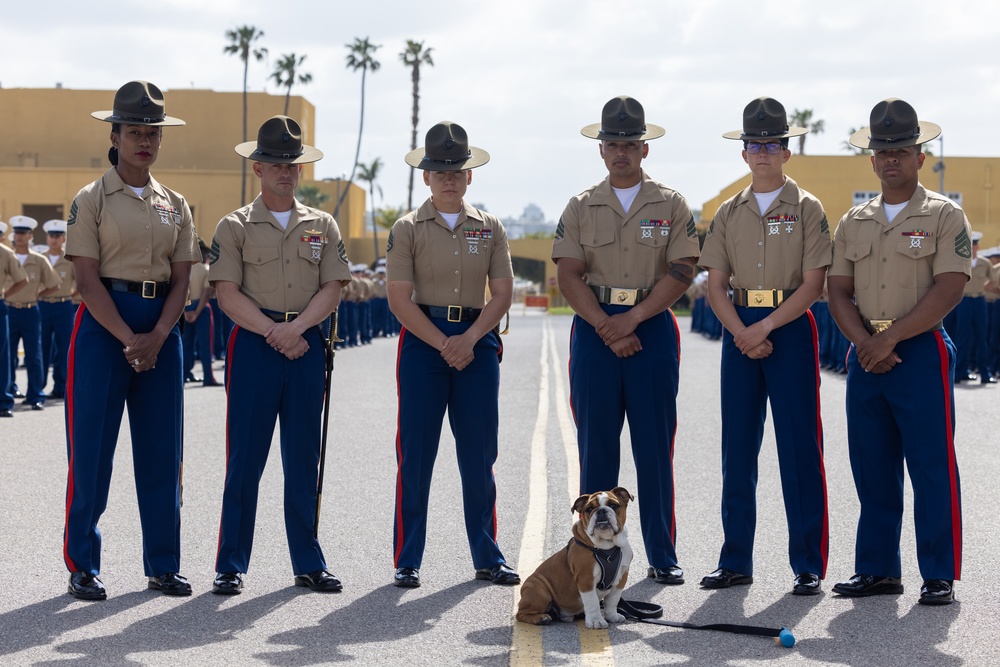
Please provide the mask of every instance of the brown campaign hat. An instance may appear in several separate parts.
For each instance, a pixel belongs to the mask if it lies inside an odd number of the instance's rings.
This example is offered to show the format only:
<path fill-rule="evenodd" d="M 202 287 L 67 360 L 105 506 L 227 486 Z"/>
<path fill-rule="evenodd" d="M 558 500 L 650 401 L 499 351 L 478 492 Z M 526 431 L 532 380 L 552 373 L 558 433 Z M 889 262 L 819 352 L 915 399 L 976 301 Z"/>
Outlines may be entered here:
<path fill-rule="evenodd" d="M 655 139 L 661 137 L 665 134 L 665 129 L 659 126 L 646 123 L 643 106 L 632 97 L 620 96 L 611 99 L 605 105 L 602 111 L 602 122 L 588 125 L 581 129 L 581 134 L 589 138 L 607 141 L 642 141 Z"/>
<path fill-rule="evenodd" d="M 771 97 L 760 97 L 750 102 L 745 108 L 743 114 L 743 129 L 725 133 L 721 136 L 727 139 L 744 140 L 742 141 L 769 139 L 779 139 L 803 135 L 809 131 L 805 128 L 789 126 L 785 109 L 781 103 Z"/>
<path fill-rule="evenodd" d="M 430 171 L 460 171 L 469 170 L 486 164 L 490 158 L 489 153 L 482 149 L 469 145 L 466 131 L 459 124 L 448 121 L 442 121 L 431 127 L 426 134 L 424 147 L 415 149 L 406 154 L 404 161 L 412 167 Z"/>
<path fill-rule="evenodd" d="M 941 127 L 931 122 L 918 120 L 916 112 L 910 104 L 898 98 L 890 98 L 880 102 L 872 109 L 870 117 L 870 127 L 863 128 L 852 135 L 849 140 L 852 145 L 864 149 L 900 148 L 918 145 L 931 141 L 941 134 Z"/>
<path fill-rule="evenodd" d="M 144 81 L 131 81 L 122 86 L 116 93 L 114 100 L 114 109 L 92 112 L 92 117 L 106 122 L 130 125 L 174 126 L 181 126 L 187 124 L 183 120 L 166 115 L 163 95 L 158 87 L 151 83 Z"/>
<path fill-rule="evenodd" d="M 270 118 L 260 126 L 257 140 L 238 144 L 234 150 L 243 157 L 258 162 L 295 164 L 315 162 L 323 158 L 323 154 L 320 150 L 302 143 L 302 133 L 299 124 L 292 118 L 282 115 L 277 115 Z"/>

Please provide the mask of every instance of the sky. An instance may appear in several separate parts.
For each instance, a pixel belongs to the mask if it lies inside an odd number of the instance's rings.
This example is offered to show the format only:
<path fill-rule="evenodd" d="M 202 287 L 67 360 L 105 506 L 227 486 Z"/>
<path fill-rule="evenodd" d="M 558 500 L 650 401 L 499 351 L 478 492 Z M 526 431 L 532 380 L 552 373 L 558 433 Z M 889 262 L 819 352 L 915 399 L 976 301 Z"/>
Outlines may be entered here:
<path fill-rule="evenodd" d="M 850 129 L 868 125 L 870 109 L 880 100 L 896 96 L 911 102 L 921 118 L 943 126 L 943 142 L 934 141 L 930 149 L 946 156 L 1000 156 L 1000 3 L 964 0 L 739 1 L 735 0 L 500 0 L 351 1 L 173 0 L 134 4 L 92 0 L 42 0 L 7 4 L 0 26 L 0 83 L 3 87 L 99 89 L 114 90 L 130 79 L 148 79 L 165 91 L 168 114 L 170 89 L 242 90 L 243 65 L 238 57 L 224 54 L 226 31 L 248 23 L 263 31 L 269 59 L 249 65 L 249 90 L 284 94 L 268 78 L 282 54 L 306 55 L 303 70 L 314 77 L 309 84 L 292 88 L 316 107 L 316 145 L 327 155 L 316 167 L 316 178 L 346 177 L 351 171 L 359 124 L 361 73 L 346 69 L 347 46 L 358 36 L 383 46 L 374 53 L 381 67 L 367 76 L 365 121 L 360 160 L 384 162 L 375 205 L 406 206 L 408 173 L 403 157 L 411 145 L 411 74 L 398 57 L 409 38 L 433 49 L 434 66 L 422 68 L 418 146 L 432 123 L 448 119 L 466 128 L 472 145 L 488 150 L 492 161 L 476 171 L 466 199 L 502 217 L 519 215 L 530 202 L 540 206 L 548 220 L 557 220 L 569 198 L 607 176 L 596 142 L 578 133 L 583 126 L 600 121 L 601 109 L 612 96 L 631 95 L 644 105 L 647 121 L 667 128 L 667 136 L 652 142 L 644 168 L 651 177 L 682 193 L 694 210 L 746 173 L 738 142 L 723 140 L 721 134 L 741 127 L 743 106 L 762 94 L 777 98 L 789 110 L 811 108 L 826 130 L 807 137 L 806 154 L 841 154 Z M 416 206 L 429 194 L 418 178 L 413 201 Z M 936 185 L 937 175 L 924 174 L 923 181 Z"/>

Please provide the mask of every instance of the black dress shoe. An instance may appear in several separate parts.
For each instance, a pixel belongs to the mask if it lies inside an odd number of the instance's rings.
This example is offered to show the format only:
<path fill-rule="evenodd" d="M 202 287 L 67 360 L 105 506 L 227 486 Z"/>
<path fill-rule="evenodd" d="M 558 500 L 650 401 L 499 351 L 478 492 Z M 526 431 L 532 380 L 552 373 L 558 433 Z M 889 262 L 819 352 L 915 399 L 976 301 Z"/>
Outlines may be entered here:
<path fill-rule="evenodd" d="M 961 374 L 956 377 L 956 383 L 969 382 L 973 382 L 979 379 L 978 375 L 971 373 L 964 373 L 966 374 Z"/>
<path fill-rule="evenodd" d="M 1 410 L 0 411 L 0 418 L 12 418 L 13 414 L 12 410 L 7 409 L 3 409 Z"/>
<path fill-rule="evenodd" d="M 997 384 L 998 380 L 991 375 L 983 375 L 981 378 L 981 384 Z"/>
<path fill-rule="evenodd" d="M 407 588 L 416 588 L 420 586 L 419 570 L 415 568 L 407 567 L 396 568 L 393 582 L 396 587 Z"/>
<path fill-rule="evenodd" d="M 214 594 L 225 595 L 236 595 L 242 592 L 243 585 L 242 574 L 237 572 L 218 572 L 214 580 L 212 591 Z"/>
<path fill-rule="evenodd" d="M 520 583 L 521 579 L 518 573 L 504 563 L 501 563 L 491 568 L 477 569 L 475 573 L 475 579 L 480 580 L 487 580 L 494 584 L 505 585 L 511 585 Z"/>
<path fill-rule="evenodd" d="M 954 595 L 953 582 L 948 580 L 933 579 L 923 581 L 920 594 L 919 603 L 926 605 L 948 605 L 955 601 Z"/>
<path fill-rule="evenodd" d="M 54 390 L 48 393 L 48 398 L 57 399 L 65 399 L 65 391 Z"/>
<path fill-rule="evenodd" d="M 95 600 L 105 600 L 107 596 L 105 588 L 102 582 L 95 576 L 85 572 L 75 572 L 70 575 L 68 587 L 68 592 L 76 598 L 82 600 L 94 601 Z"/>
<path fill-rule="evenodd" d="M 184 382 L 189 383 L 201 382 L 203 380 L 197 377 L 190 373 L 185 375 Z"/>
<path fill-rule="evenodd" d="M 20 390 L 18 389 L 13 392 L 13 397 L 16 399 L 25 399 L 25 394 Z"/>
<path fill-rule="evenodd" d="M 832 589 L 834 593 L 849 597 L 864 597 L 876 595 L 892 595 L 904 593 L 904 588 L 900 579 L 896 578 L 862 574 L 856 574 L 847 581 L 835 584 Z"/>
<path fill-rule="evenodd" d="M 209 387 L 222 386 L 222 383 L 219 382 L 211 378 L 203 382 L 203 386 L 205 387 Z"/>
<path fill-rule="evenodd" d="M 667 585 L 679 585 L 684 583 L 684 574 L 682 569 L 676 565 L 665 568 L 648 567 L 647 577 L 652 579 L 657 583 Z"/>
<path fill-rule="evenodd" d="M 22 404 L 24 405 L 28 405 L 32 411 L 40 411 L 44 410 L 43 404 L 39 402 L 33 402 L 23 401 Z"/>
<path fill-rule="evenodd" d="M 753 577 L 736 572 L 725 568 L 720 568 L 702 578 L 700 585 L 705 588 L 714 589 L 719 589 L 728 588 L 735 585 L 748 585 L 753 583 Z"/>
<path fill-rule="evenodd" d="M 174 572 L 169 572 L 158 576 L 152 576 L 148 578 L 148 589 L 161 591 L 164 595 L 173 596 L 188 596 L 192 594 L 192 589 L 190 584 L 186 578 Z"/>
<path fill-rule="evenodd" d="M 319 570 L 303 575 L 296 575 L 294 581 L 295 585 L 299 587 L 307 587 L 316 592 L 340 592 L 343 587 L 339 579 L 325 570 Z"/>
<path fill-rule="evenodd" d="M 818 575 L 811 573 L 801 573 L 796 576 L 794 582 L 792 592 L 793 595 L 818 595 L 821 591 L 821 580 Z"/>

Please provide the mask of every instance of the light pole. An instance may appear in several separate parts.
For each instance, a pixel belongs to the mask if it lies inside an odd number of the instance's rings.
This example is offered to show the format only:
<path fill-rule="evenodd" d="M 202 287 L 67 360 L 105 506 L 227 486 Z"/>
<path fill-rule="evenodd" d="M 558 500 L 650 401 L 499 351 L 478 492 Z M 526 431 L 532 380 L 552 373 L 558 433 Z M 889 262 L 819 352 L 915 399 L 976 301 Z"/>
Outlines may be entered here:
<path fill-rule="evenodd" d="M 943 145 L 943 135 L 938 138 L 940 143 L 939 158 L 938 162 L 933 166 L 932 171 L 939 174 L 939 193 L 946 196 L 944 189 L 944 181 L 945 169 Z"/>

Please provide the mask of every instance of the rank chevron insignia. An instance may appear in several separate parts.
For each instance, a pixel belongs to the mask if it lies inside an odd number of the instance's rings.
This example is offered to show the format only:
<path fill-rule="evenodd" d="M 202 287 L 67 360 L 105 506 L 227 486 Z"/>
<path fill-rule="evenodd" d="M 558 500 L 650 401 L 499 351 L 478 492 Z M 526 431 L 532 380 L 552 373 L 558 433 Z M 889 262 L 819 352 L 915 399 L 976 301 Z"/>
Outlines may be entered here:
<path fill-rule="evenodd" d="M 971 242 L 966 230 L 963 229 L 961 233 L 955 237 L 955 251 L 956 255 L 964 259 L 971 259 Z"/>

